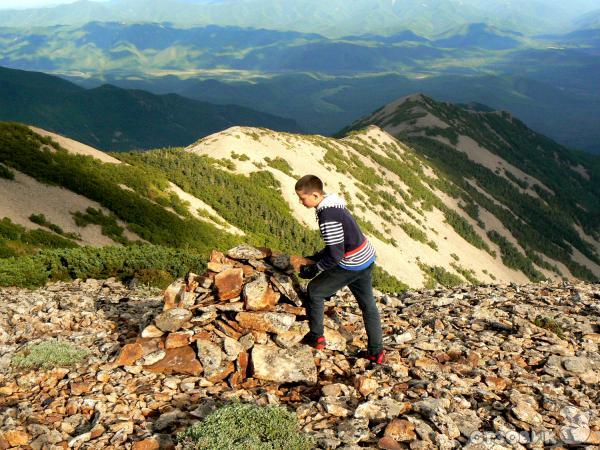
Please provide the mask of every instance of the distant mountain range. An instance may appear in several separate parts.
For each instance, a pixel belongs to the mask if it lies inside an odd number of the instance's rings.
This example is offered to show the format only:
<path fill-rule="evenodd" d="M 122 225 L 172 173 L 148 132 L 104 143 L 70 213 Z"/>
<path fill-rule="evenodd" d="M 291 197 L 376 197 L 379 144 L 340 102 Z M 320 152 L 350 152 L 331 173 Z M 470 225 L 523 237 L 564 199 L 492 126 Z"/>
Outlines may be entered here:
<path fill-rule="evenodd" d="M 500 27 L 527 33 L 540 33 L 560 30 L 570 26 L 572 20 L 597 8 L 595 0 L 571 0 L 568 5 L 552 0 L 531 0 L 525 3 L 517 1 L 490 0 L 483 3 L 479 0 L 402 0 L 330 0 L 326 2 L 315 0 L 229 0 L 207 1 L 163 0 L 114 0 L 106 2 L 95 2 L 82 0 L 68 5 L 19 11 L 0 10 L 0 21 L 4 26 L 29 27 L 43 25 L 79 25 L 92 21 L 145 22 L 169 22 L 185 26 L 216 24 L 220 25 L 275 29 L 287 31 L 316 32 L 335 37 L 363 33 L 390 34 L 407 29 L 422 35 L 432 36 L 448 29 L 474 22 L 484 22 Z"/>
<path fill-rule="evenodd" d="M 243 125 L 265 127 L 288 131 L 300 131 L 299 127 L 295 121 L 236 105 L 219 105 L 193 100 L 176 95 L 155 95 L 145 91 L 123 89 L 108 84 L 92 89 L 85 89 L 60 78 L 40 73 L 0 68 L 0 120 L 23 122 L 68 135 L 85 143 L 109 150 L 125 150 L 187 145 L 198 138 L 235 125 Z"/>
<path fill-rule="evenodd" d="M 386 105 L 346 128 L 337 138 L 277 132 L 263 128 L 235 126 L 195 141 L 187 147 L 107 154 L 40 130 L 0 122 L 0 209 L 6 217 L 0 216 L 0 284 L 30 285 L 51 279 L 80 278 L 129 274 L 164 279 L 200 265 L 212 247 L 226 249 L 240 242 L 301 254 L 321 247 L 313 212 L 300 205 L 292 188 L 298 176 L 312 172 L 325 180 L 327 191 L 341 195 L 378 251 L 375 286 L 387 292 L 398 292 L 407 287 L 452 286 L 467 283 L 500 283 L 566 279 L 600 280 L 600 157 L 571 151 L 536 133 L 507 112 L 493 111 L 482 105 L 458 106 L 415 94 Z M 125 245 L 111 250 L 78 249 L 82 245 Z"/>
<path fill-rule="evenodd" d="M 600 131 L 596 125 L 600 119 L 600 94 L 597 89 L 597 75 L 600 71 L 597 53 L 600 49 L 599 30 L 582 30 L 564 35 L 545 35 L 534 38 L 481 23 L 460 26 L 430 39 L 405 30 L 389 36 L 370 34 L 331 39 L 315 34 L 216 26 L 181 28 L 165 24 L 133 24 L 92 22 L 81 26 L 42 27 L 31 29 L 0 28 L 0 65 L 18 69 L 43 71 L 63 76 L 89 89 L 108 83 L 125 88 L 145 89 L 156 94 L 175 93 L 198 100 L 225 105 L 236 104 L 296 120 L 306 132 L 332 133 L 378 105 L 415 91 L 422 91 L 441 99 L 460 102 L 479 102 L 517 113 L 530 126 L 571 147 L 600 152 Z"/>
<path fill-rule="evenodd" d="M 590 29 L 596 29 L 600 28 L 600 9 L 596 9 L 585 14 L 581 16 L 575 20 L 575 26 L 576 28 L 585 30 Z"/>
<path fill-rule="evenodd" d="M 431 40 L 407 31 L 390 36 L 372 35 L 348 36 L 338 39 L 331 39 L 315 34 L 216 26 L 177 28 L 171 25 L 154 23 L 136 24 L 90 22 L 80 27 L 65 26 L 41 27 L 29 29 L 0 28 L 0 64 L 21 69 L 87 74 L 147 74 L 160 71 L 191 71 L 225 69 L 271 72 L 288 71 L 307 71 L 333 73 L 345 73 L 402 70 L 417 70 L 430 71 L 433 60 L 443 70 L 452 71 L 460 58 L 479 59 L 478 66 L 497 57 L 493 51 L 523 48 L 542 48 L 546 43 L 534 42 L 517 33 L 506 31 L 481 23 L 465 25 L 448 31 Z M 60 51 L 61 58 L 54 57 Z M 471 73 L 480 67 L 474 66 Z"/>

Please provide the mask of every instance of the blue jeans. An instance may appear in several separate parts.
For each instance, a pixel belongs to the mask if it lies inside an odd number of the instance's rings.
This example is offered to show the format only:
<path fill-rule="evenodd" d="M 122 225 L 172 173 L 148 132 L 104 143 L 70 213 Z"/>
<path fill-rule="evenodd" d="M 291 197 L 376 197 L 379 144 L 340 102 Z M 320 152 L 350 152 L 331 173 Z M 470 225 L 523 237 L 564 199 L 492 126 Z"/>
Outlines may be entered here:
<path fill-rule="evenodd" d="M 362 313 L 364 323 L 368 338 L 368 352 L 374 355 L 383 349 L 382 338 L 382 330 L 380 316 L 373 294 L 372 285 L 372 274 L 374 263 L 370 266 L 359 271 L 354 271 L 343 269 L 337 266 L 331 269 L 322 272 L 308 283 L 308 299 L 304 302 L 309 321 L 310 333 L 314 337 L 323 336 L 324 332 L 324 301 L 347 285 L 357 300 Z"/>

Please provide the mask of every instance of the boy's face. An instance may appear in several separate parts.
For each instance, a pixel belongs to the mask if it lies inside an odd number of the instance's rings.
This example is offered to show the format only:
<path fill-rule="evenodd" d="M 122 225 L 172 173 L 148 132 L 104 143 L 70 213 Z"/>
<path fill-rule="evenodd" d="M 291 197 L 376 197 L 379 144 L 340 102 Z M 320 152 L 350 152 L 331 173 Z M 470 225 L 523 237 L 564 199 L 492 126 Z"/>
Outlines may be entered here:
<path fill-rule="evenodd" d="M 297 196 L 298 195 L 300 203 L 302 203 L 305 207 L 309 208 L 313 208 L 317 206 L 323 198 L 323 194 L 317 192 L 307 193 L 303 191 L 296 191 Z"/>

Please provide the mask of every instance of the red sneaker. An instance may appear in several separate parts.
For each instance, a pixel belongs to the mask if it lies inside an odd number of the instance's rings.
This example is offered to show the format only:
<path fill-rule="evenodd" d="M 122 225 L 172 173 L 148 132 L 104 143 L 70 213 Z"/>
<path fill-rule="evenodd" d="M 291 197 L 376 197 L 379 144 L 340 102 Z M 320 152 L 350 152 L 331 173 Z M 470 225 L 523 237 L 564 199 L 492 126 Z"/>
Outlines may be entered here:
<path fill-rule="evenodd" d="M 309 333 L 304 336 L 300 342 L 300 343 L 311 346 L 312 347 L 318 350 L 322 350 L 326 348 L 326 341 L 324 336 L 320 336 L 316 337 L 310 333 Z"/>
<path fill-rule="evenodd" d="M 371 353 L 366 350 L 362 350 L 358 352 L 357 357 L 361 358 L 366 359 L 375 364 L 382 364 L 385 358 L 385 349 L 384 351 L 383 349 L 376 353 Z"/>

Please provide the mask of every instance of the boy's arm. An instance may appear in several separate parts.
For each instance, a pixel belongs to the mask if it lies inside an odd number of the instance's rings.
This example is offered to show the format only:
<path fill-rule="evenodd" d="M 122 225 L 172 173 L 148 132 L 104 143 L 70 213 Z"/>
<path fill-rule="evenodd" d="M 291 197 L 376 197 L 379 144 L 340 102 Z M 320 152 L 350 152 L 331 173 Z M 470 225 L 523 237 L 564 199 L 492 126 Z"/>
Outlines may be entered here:
<path fill-rule="evenodd" d="M 305 258 L 311 260 L 315 262 L 319 262 L 322 258 L 325 252 L 326 252 L 326 248 L 323 248 L 314 254 L 310 256 L 305 256 Z"/>
<path fill-rule="evenodd" d="M 342 223 L 337 221 L 328 221 L 322 223 L 319 225 L 323 239 L 324 239 L 326 246 L 322 251 L 321 257 L 317 264 L 318 270 L 327 270 L 336 266 L 342 259 L 344 255 L 344 233 Z"/>

